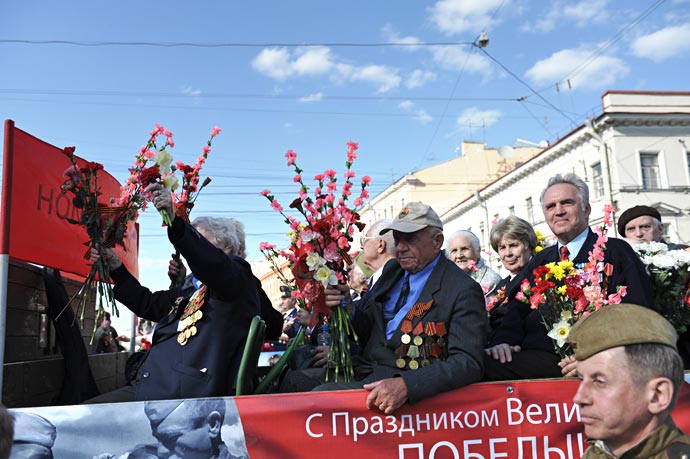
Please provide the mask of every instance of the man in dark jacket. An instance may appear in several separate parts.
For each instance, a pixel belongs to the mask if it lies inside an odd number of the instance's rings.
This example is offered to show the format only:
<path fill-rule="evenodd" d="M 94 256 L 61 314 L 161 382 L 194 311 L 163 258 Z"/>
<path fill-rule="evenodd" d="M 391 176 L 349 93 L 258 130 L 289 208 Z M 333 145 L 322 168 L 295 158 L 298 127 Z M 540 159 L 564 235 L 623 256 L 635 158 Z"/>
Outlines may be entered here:
<path fill-rule="evenodd" d="M 370 391 L 366 402 L 368 406 L 390 415 L 407 402 L 414 403 L 442 392 L 465 386 L 479 380 L 482 373 L 482 350 L 488 327 L 483 294 L 480 286 L 442 253 L 443 240 L 442 222 L 432 208 L 420 202 L 411 202 L 380 233 L 392 231 L 396 249 L 396 261 L 386 263 L 380 278 L 357 306 L 353 319 L 353 325 L 360 340 L 362 355 L 358 356 L 355 369 L 357 382 L 322 385 L 315 390 L 330 390 L 363 388 Z M 340 304 L 343 299 L 350 300 L 347 286 L 326 289 L 326 304 L 332 307 Z"/>

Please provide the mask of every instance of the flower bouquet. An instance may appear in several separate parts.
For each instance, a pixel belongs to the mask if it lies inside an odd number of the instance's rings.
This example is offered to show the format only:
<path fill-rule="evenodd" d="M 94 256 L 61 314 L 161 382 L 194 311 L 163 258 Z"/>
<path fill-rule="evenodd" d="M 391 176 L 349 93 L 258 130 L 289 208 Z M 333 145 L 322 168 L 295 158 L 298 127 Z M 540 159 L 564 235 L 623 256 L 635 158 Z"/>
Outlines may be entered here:
<path fill-rule="evenodd" d="M 679 335 L 687 331 L 690 320 L 690 250 L 669 250 L 666 244 L 655 242 L 637 244 L 633 247 L 645 266 L 652 282 L 655 293 L 655 309 L 667 319 L 674 327 Z"/>
<path fill-rule="evenodd" d="M 506 289 L 507 285 L 505 285 L 498 290 L 487 300 L 486 307 L 487 312 L 491 317 L 491 311 L 502 304 L 506 301 Z M 546 247 L 546 238 L 539 230 L 535 230 L 535 234 L 537 239 L 537 244 L 534 251 L 534 255 L 540 252 Z"/>
<path fill-rule="evenodd" d="M 533 270 L 534 283 L 524 279 L 515 298 L 529 304 L 531 308 L 538 311 L 548 332 L 548 336 L 553 339 L 556 351 L 562 358 L 573 353 L 567 341 L 571 327 L 578 320 L 608 304 L 618 304 L 626 293 L 626 286 L 618 286 L 616 293 L 606 295 L 607 277 L 611 275 L 612 265 L 604 263 L 604 254 L 606 247 L 608 227 L 612 225 L 611 215 L 613 207 L 605 204 L 603 225 L 594 229 L 598 237 L 593 249 L 589 254 L 588 261 L 583 270 L 576 269 L 572 261 L 568 260 L 548 263 Z"/>
<path fill-rule="evenodd" d="M 313 198 L 308 195 L 309 189 L 302 179 L 302 170 L 296 163 L 296 153 L 290 149 L 286 154 L 288 167 L 294 167 L 293 182 L 299 185 L 298 197 L 288 206 L 302 215 L 304 222 L 287 213 L 268 189 L 260 193 L 269 200 L 273 209 L 280 212 L 291 229 L 289 234 L 291 241 L 289 248 L 279 253 L 289 261 L 298 290 L 293 295 L 311 306 L 313 327 L 321 314 L 330 316 L 329 324 L 332 336 L 332 343 L 329 353 L 329 360 L 334 362 L 335 381 L 341 373 L 345 381 L 350 381 L 354 374 L 349 350 L 350 339 L 357 340 L 345 305 L 330 309 L 324 305 L 323 293 L 326 287 L 347 283 L 347 266 L 352 263 L 349 252 L 356 226 L 361 231 L 364 226 L 359 220 L 359 214 L 355 211 L 368 197 L 367 187 L 371 181 L 367 175 L 362 178 L 360 193 L 353 201 L 355 209 L 349 208 L 346 203 L 352 194 L 354 172 L 351 167 L 356 157 L 357 143 L 348 142 L 345 178 L 339 197 L 336 197 L 337 187 L 336 171 L 331 169 L 313 177 L 317 182 Z M 264 254 L 269 246 L 264 244 Z"/>
<path fill-rule="evenodd" d="M 176 164 L 177 169 L 183 173 L 182 186 L 180 195 L 174 195 L 175 201 L 176 214 L 189 223 L 189 215 L 199 194 L 203 188 L 210 184 L 212 179 L 207 176 L 199 187 L 200 176 L 200 172 L 211 150 L 212 140 L 221 132 L 221 128 L 214 126 L 211 131 L 210 137 L 206 144 L 202 149 L 202 153 L 197 158 L 196 163 L 192 166 L 179 161 Z"/>
<path fill-rule="evenodd" d="M 126 207 L 118 206 L 113 207 L 99 201 L 100 192 L 98 182 L 98 172 L 104 169 L 101 164 L 94 162 L 87 162 L 82 168 L 78 164 L 75 155 L 76 147 L 67 147 L 62 150 L 72 165 L 63 174 L 65 180 L 61 187 L 62 194 L 71 194 L 74 207 L 80 210 L 78 219 L 66 218 L 69 223 L 84 227 L 90 240 L 84 244 L 88 247 L 83 257 L 89 260 L 92 248 L 96 248 L 103 253 L 102 247 L 113 247 L 118 244 L 124 247 L 123 241 L 126 233 L 128 216 Z M 57 317 L 78 297 L 79 303 L 77 310 L 81 309 L 80 320 L 84 320 L 87 302 L 91 299 L 94 293 L 98 290 L 98 312 L 102 313 L 104 309 L 104 297 L 106 303 L 110 305 L 114 313 L 118 314 L 110 279 L 109 271 L 103 255 L 91 267 L 83 283 L 60 312 Z"/>
<path fill-rule="evenodd" d="M 136 156 L 134 166 L 129 169 L 130 176 L 122 187 L 120 197 L 115 201 L 115 205 L 126 205 L 130 203 L 137 209 L 145 210 L 151 197 L 150 193 L 146 191 L 146 187 L 153 183 L 162 183 L 165 188 L 172 191 L 177 188 L 178 182 L 175 172 L 176 168 L 172 163 L 173 159 L 165 147 L 174 148 L 173 133 L 157 123 L 155 128 L 151 132 L 146 145 L 142 146 Z M 160 211 L 164 224 L 170 226 L 170 219 L 166 212 Z M 159 135 L 165 136 L 167 141 L 159 148 L 156 142 Z M 146 167 L 149 160 L 154 162 L 152 166 Z"/>

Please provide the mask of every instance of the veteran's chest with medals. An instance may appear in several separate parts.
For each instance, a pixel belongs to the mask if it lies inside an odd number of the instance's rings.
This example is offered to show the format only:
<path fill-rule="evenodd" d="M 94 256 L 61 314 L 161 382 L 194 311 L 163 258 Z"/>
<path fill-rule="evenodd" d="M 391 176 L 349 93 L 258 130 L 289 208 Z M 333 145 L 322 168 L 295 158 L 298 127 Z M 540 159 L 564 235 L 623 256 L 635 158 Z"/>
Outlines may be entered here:
<path fill-rule="evenodd" d="M 444 322 L 438 322 L 417 320 L 433 306 L 434 300 L 424 303 L 416 303 L 408 312 L 400 324 L 401 338 L 401 345 L 394 351 L 398 357 L 396 364 L 397 368 L 414 370 L 429 365 L 438 360 L 446 360 L 448 352 L 447 330 Z"/>
<path fill-rule="evenodd" d="M 177 341 L 181 346 L 185 346 L 198 332 L 199 321 L 203 318 L 203 313 L 202 308 L 205 301 L 206 286 L 203 285 L 193 293 L 189 301 L 183 311 L 179 319 Z"/>

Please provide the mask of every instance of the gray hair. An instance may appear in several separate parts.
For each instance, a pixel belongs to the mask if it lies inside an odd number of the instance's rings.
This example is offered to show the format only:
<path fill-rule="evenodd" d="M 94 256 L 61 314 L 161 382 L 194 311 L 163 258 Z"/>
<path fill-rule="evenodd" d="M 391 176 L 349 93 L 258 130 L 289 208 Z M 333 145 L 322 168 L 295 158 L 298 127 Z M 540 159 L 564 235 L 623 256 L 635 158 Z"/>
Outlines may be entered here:
<path fill-rule="evenodd" d="M 245 255 L 245 239 L 244 226 L 237 220 L 233 218 L 213 217 L 198 217 L 191 223 L 195 227 L 200 227 L 214 236 L 222 246 L 221 248 L 230 255 L 241 256 Z"/>
<path fill-rule="evenodd" d="M 493 249 L 498 252 L 498 246 L 502 238 L 505 237 L 518 240 L 524 244 L 529 250 L 533 254 L 538 242 L 536 234 L 531 224 L 525 220 L 513 215 L 500 220 L 491 230 L 490 235 L 490 242 Z"/>
<path fill-rule="evenodd" d="M 580 177 L 573 173 L 568 173 L 563 175 L 558 174 L 550 178 L 546 186 L 540 196 L 540 202 L 543 206 L 544 197 L 549 188 L 558 184 L 568 184 L 573 186 L 577 189 L 577 193 L 580 199 L 583 211 L 589 204 L 589 191 L 588 186 Z"/>
<path fill-rule="evenodd" d="M 683 382 L 684 372 L 682 359 L 676 349 L 666 345 L 651 343 L 640 344 L 626 345 L 624 348 L 628 361 L 630 372 L 634 383 L 639 387 L 643 386 L 652 379 L 658 377 L 663 377 L 669 379 L 673 385 L 673 394 L 672 401 L 668 409 L 669 413 L 675 405 Z"/>
<path fill-rule="evenodd" d="M 393 235 L 393 231 L 388 231 L 382 235 L 379 234 L 381 230 L 389 226 L 393 223 L 393 219 L 380 219 L 374 222 L 367 233 L 367 237 L 371 237 L 383 240 L 386 245 L 386 253 L 393 255 L 395 255 L 395 243 Z"/>
<path fill-rule="evenodd" d="M 473 251 L 479 258 L 481 253 L 481 244 L 479 238 L 472 232 L 468 230 L 459 230 L 454 232 L 448 240 L 450 241 L 460 236 L 469 238 Z M 446 248 L 446 254 L 449 258 L 448 248 Z"/>

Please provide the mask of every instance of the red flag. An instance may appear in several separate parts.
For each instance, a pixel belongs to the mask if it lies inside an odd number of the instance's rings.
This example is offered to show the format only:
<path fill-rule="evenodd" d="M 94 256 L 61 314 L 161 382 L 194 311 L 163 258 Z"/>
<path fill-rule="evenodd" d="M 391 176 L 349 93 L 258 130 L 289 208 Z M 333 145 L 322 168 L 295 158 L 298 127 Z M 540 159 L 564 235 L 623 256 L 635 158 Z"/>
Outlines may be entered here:
<path fill-rule="evenodd" d="M 13 258 L 55 268 L 85 277 L 88 273 L 90 261 L 84 258 L 89 238 L 82 226 L 69 223 L 66 218 L 78 219 L 77 209 L 72 205 L 71 196 L 63 194 L 60 188 L 65 179 L 61 174 L 71 165 L 61 149 L 40 140 L 15 127 L 11 120 L 6 120 L 3 170 L 2 201 L 0 224 L 0 253 L 9 255 Z M 131 222 L 125 241 L 125 250 L 118 246 L 115 251 L 132 274 L 138 277 L 138 236 L 136 226 Z M 98 174 L 101 194 L 99 201 L 106 203 L 120 195 L 120 185 L 116 179 L 103 170 Z M 84 160 L 78 159 L 80 166 Z"/>

